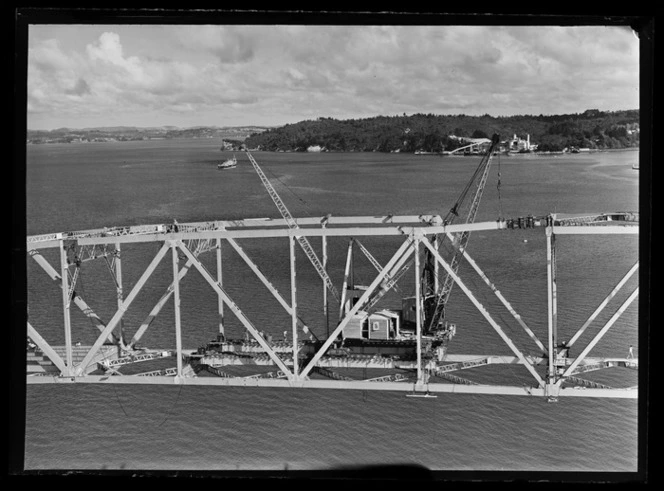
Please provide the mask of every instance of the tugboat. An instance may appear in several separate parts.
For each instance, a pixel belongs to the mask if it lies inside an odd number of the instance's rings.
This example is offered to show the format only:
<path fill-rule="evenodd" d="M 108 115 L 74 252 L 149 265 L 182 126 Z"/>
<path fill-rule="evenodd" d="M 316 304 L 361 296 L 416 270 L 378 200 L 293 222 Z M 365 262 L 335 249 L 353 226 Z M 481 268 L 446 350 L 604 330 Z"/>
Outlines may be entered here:
<path fill-rule="evenodd" d="M 235 155 L 234 153 L 233 158 L 232 158 L 218 164 L 218 169 L 228 169 L 233 168 L 237 166 L 237 160 Z"/>

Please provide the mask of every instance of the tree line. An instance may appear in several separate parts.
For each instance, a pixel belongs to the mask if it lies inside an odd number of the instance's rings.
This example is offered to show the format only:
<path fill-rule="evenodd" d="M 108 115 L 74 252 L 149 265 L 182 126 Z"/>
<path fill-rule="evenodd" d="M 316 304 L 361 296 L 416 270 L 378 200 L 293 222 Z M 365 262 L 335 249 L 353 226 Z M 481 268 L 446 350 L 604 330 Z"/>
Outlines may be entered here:
<path fill-rule="evenodd" d="M 502 140 L 510 139 L 514 134 L 523 139 L 530 134 L 530 142 L 537 145 L 537 151 L 561 151 L 566 148 L 582 148 L 599 149 L 639 147 L 639 110 L 607 112 L 591 109 L 582 113 L 562 115 L 527 115 L 494 117 L 487 114 L 481 116 L 418 114 L 411 115 L 379 116 L 367 118 L 339 120 L 326 117 L 298 122 L 252 134 L 243 141 L 236 143 L 247 148 L 268 151 L 306 151 L 311 147 L 320 147 L 325 151 L 356 152 L 376 151 L 381 152 L 438 152 L 454 150 L 464 144 L 462 138 L 488 138 L 495 133 L 500 134 Z"/>

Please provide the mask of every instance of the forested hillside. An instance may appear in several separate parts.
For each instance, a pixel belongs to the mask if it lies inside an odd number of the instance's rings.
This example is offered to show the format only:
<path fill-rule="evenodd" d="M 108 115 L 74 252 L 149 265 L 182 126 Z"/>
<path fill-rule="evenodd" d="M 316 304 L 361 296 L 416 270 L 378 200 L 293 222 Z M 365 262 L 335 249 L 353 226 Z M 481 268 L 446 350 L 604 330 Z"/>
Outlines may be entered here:
<path fill-rule="evenodd" d="M 537 151 L 559 151 L 570 147 L 597 149 L 638 147 L 639 143 L 639 110 L 604 112 L 597 110 L 588 110 L 580 114 L 494 117 L 487 114 L 483 116 L 420 114 L 395 116 L 380 116 L 362 119 L 338 120 L 324 117 L 291 124 L 250 135 L 244 142 L 247 148 L 269 151 L 306 151 L 311 147 L 320 147 L 325 151 L 438 152 L 455 149 L 463 144 L 458 137 L 475 138 L 486 138 L 497 132 L 503 140 L 510 138 L 515 134 L 523 138 L 530 134 L 530 141 L 537 146 Z"/>

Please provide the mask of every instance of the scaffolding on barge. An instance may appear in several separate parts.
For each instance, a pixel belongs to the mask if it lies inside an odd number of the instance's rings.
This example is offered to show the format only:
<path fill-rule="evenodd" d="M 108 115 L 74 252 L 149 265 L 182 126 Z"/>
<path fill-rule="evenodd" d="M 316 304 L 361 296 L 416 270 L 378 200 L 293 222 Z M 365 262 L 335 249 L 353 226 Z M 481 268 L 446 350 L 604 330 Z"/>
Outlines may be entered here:
<path fill-rule="evenodd" d="M 27 377 L 29 383 L 129 383 L 321 388 L 400 391 L 409 393 L 434 394 L 443 392 L 542 396 L 554 401 L 561 396 L 637 398 L 638 388 L 617 389 L 595 384 L 579 386 L 578 374 L 593 367 L 615 365 L 638 368 L 638 358 L 591 358 L 587 355 L 638 296 L 638 286 L 575 359 L 568 357 L 569 349 L 639 267 L 637 261 L 565 346 L 561 344 L 557 332 L 556 237 L 572 234 L 638 234 L 638 213 L 606 213 L 574 216 L 553 215 L 467 224 L 445 224 L 439 215 L 403 216 L 298 218 L 296 230 L 284 219 L 260 219 L 147 225 L 30 236 L 27 240 L 28 253 L 61 288 L 65 342 L 64 350 L 50 345 L 29 322 L 28 337 L 57 368 L 53 376 Z M 421 302 L 416 301 L 416 361 L 388 365 L 387 359 L 361 360 L 365 366 L 410 368 L 415 373 L 413 381 L 393 374 L 362 380 L 334 377 L 324 381 L 310 376 L 314 373 L 334 373 L 330 353 L 353 317 L 374 292 L 389 283 L 389 277 L 410 259 L 414 259 L 416 298 L 420 298 L 420 254 L 426 251 L 445 269 L 515 356 L 446 355 L 446 365 L 423 359 L 423 337 L 421 321 Z M 547 339 L 542 343 L 465 250 L 463 256 L 543 353 L 536 357 L 525 355 L 439 252 L 432 237 L 474 231 L 494 231 L 539 227 L 545 231 L 547 246 Z M 299 337 L 304 323 L 298 314 L 296 248 L 298 237 L 321 238 L 322 266 L 328 268 L 328 239 L 368 237 L 402 237 L 400 245 L 353 306 L 346 312 L 326 339 L 311 343 Z M 264 354 L 264 364 L 273 370 L 254 376 L 232 376 L 215 366 L 217 377 L 198 377 L 188 361 L 195 358 L 195 350 L 185 350 L 181 343 L 180 282 L 190 269 L 196 269 L 217 294 L 220 320 L 219 333 L 224 334 L 223 317 L 225 308 L 229 309 L 242 324 L 256 349 Z M 269 343 L 223 286 L 221 242 L 230 244 L 291 318 L 292 344 L 279 346 Z M 176 348 L 173 352 L 177 365 L 174 369 L 138 374 L 150 376 L 123 376 L 112 368 L 101 376 L 92 373 L 98 365 L 102 348 L 110 342 L 118 347 L 118 356 L 135 353 L 136 345 L 171 295 L 174 299 Z M 82 263 L 101 258 L 107 262 L 115 278 L 118 302 L 117 311 L 105 324 L 74 289 Z M 240 241 L 252 238 L 283 238 L 289 243 L 290 300 L 284 298 L 242 248 Z M 156 268 L 170 251 L 173 281 L 129 342 L 125 340 L 122 331 L 123 316 Z M 526 368 L 534 380 L 530 385 L 512 386 L 471 383 L 452 373 L 474 366 L 502 363 L 517 364 Z M 126 297 L 122 286 L 121 245 L 157 242 L 161 247 Z M 72 345 L 70 310 L 72 302 L 84 312 L 100 332 L 93 346 L 85 347 L 83 356 L 74 357 L 74 352 L 83 349 Z M 59 249 L 60 269 L 59 273 L 39 252 L 51 248 Z M 199 254 L 216 251 L 216 277 L 202 264 Z M 330 286 L 323 279 L 323 309 L 328 309 L 326 292 Z M 445 379 L 447 383 L 431 382 L 432 375 Z M 303 356 L 306 347 L 311 352 Z"/>

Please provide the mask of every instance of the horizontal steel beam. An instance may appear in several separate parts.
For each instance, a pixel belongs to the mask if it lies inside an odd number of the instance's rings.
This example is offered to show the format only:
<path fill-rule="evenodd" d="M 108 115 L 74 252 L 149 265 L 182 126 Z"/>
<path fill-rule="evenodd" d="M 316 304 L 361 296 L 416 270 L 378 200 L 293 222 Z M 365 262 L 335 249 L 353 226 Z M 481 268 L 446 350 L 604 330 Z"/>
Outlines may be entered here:
<path fill-rule="evenodd" d="M 216 377 L 180 377 L 158 376 L 147 377 L 135 376 L 89 376 L 70 377 L 28 376 L 25 381 L 29 384 L 68 383 L 104 383 L 127 384 L 170 385 L 216 386 L 290 388 L 294 387 L 317 389 L 370 390 L 410 393 L 444 393 L 531 396 L 547 396 L 545 389 L 524 386 L 470 385 L 440 383 L 416 384 L 401 382 L 385 382 L 330 380 L 313 380 L 309 379 L 296 381 L 270 378 Z M 633 388 L 623 389 L 561 388 L 557 397 L 578 397 L 638 399 L 638 390 Z"/>
<path fill-rule="evenodd" d="M 614 225 L 610 226 L 604 225 L 592 225 L 588 226 L 580 225 L 572 225 L 568 226 L 552 226 L 554 235 L 583 235 L 606 234 L 639 234 L 639 225 Z"/>
<path fill-rule="evenodd" d="M 123 243 L 132 243 L 151 242 L 169 240 L 179 240 L 225 238 L 239 239 L 260 238 L 271 238 L 305 236 L 326 237 L 385 236 L 429 235 L 469 231 L 477 231 L 498 230 L 507 228 L 505 222 L 496 222 L 481 222 L 473 224 L 455 224 L 444 226 L 401 226 L 395 225 L 381 226 L 320 228 L 300 228 L 293 230 L 286 228 L 247 229 L 225 230 L 209 230 L 185 232 L 127 235 L 120 238 L 115 238 L 115 241 Z M 86 245 L 103 243 L 109 239 L 101 237 L 82 237 L 77 240 L 80 245 Z"/>
<path fill-rule="evenodd" d="M 125 237 L 129 235 L 163 233 L 172 228 L 173 224 L 151 224 L 135 226 L 121 226 L 99 229 L 90 229 L 81 231 L 53 233 L 27 236 L 28 250 L 39 248 L 48 243 L 56 243 L 62 239 L 78 239 L 86 237 L 106 237 L 110 240 L 104 243 L 115 242 L 114 238 Z M 378 224 L 441 224 L 443 220 L 439 215 L 412 215 L 396 216 L 392 215 L 378 216 L 362 216 L 340 217 L 328 215 L 321 217 L 307 217 L 294 219 L 299 226 L 329 226 L 357 224 L 373 225 Z M 249 218 L 245 219 L 202 222 L 190 222 L 178 224 L 178 229 L 184 232 L 240 228 L 267 227 L 288 227 L 286 220 L 282 218 Z"/>
<path fill-rule="evenodd" d="M 478 231 L 507 230 L 506 222 L 497 222 L 480 222 L 472 224 L 453 224 L 445 226 L 432 225 L 428 226 L 409 226 L 392 224 L 383 226 L 344 227 L 314 228 L 300 228 L 293 230 L 278 227 L 250 228 L 238 229 L 189 231 L 166 233 L 167 232 L 131 234 L 113 237 L 113 243 L 135 243 L 158 242 L 169 240 L 181 240 L 229 238 L 237 239 L 254 238 L 271 238 L 295 236 L 333 237 L 338 236 L 344 237 L 361 236 L 394 236 L 414 234 L 421 235 L 428 235 Z M 564 235 L 621 234 L 639 234 L 639 226 L 557 226 L 553 228 L 554 234 Z M 109 243 L 109 238 L 94 236 L 82 236 L 71 240 L 76 240 L 80 246 Z M 28 250 L 34 250 L 58 247 L 59 243 L 56 239 L 47 241 L 28 243 Z"/>

